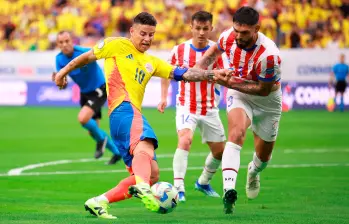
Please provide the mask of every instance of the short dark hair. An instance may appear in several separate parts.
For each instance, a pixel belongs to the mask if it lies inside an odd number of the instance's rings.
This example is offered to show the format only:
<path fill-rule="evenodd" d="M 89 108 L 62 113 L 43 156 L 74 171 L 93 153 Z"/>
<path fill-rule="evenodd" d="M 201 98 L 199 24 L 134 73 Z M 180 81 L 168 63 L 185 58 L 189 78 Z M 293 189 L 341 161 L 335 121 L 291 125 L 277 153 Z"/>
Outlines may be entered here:
<path fill-rule="evenodd" d="M 56 36 L 56 41 L 58 41 L 58 39 L 61 35 L 66 34 L 68 34 L 71 40 L 72 38 L 73 40 L 73 36 L 71 32 L 67 30 L 61 30 L 61 32 L 60 30 Z"/>
<path fill-rule="evenodd" d="M 259 14 L 256 10 L 251 7 L 249 7 L 245 6 L 238 9 L 235 13 L 233 17 L 233 22 L 238 23 L 242 25 L 251 25 L 249 26 L 255 25 L 258 23 L 259 19 Z"/>
<path fill-rule="evenodd" d="M 152 14 L 146 12 L 143 12 L 139 13 L 135 18 L 134 16 L 133 23 L 135 24 L 148 25 L 152 26 L 156 26 L 157 24 L 157 22 L 155 18 Z"/>
<path fill-rule="evenodd" d="M 206 11 L 199 11 L 197 12 L 192 15 L 191 22 L 193 22 L 195 20 L 200 22 L 204 22 L 208 21 L 212 23 L 213 19 L 213 15 L 210 13 Z"/>
<path fill-rule="evenodd" d="M 56 34 L 58 35 L 56 36 L 61 35 L 65 33 L 66 33 L 70 35 L 70 37 L 72 37 L 72 33 L 70 31 L 66 30 L 62 30 L 58 32 L 60 33 Z"/>

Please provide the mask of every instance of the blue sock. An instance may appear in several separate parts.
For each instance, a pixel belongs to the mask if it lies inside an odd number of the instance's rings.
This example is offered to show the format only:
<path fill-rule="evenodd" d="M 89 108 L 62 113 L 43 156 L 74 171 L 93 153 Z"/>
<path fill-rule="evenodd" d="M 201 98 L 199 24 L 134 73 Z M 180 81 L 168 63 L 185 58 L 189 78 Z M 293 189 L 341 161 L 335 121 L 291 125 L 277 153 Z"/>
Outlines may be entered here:
<path fill-rule="evenodd" d="M 340 111 L 342 111 L 343 113 L 344 109 L 344 96 L 341 96 L 340 101 Z"/>
<path fill-rule="evenodd" d="M 106 147 L 114 154 L 116 155 L 120 155 L 120 153 L 119 151 L 110 138 L 108 135 L 106 135 L 108 134 L 98 127 L 97 123 L 94 119 L 90 119 L 87 123 L 83 125 L 84 128 L 91 132 L 92 135 L 94 139 L 98 142 L 103 141 L 106 137 L 108 138 Z"/>
<path fill-rule="evenodd" d="M 90 119 L 87 123 L 82 126 L 89 131 L 91 131 L 90 132 L 95 140 L 98 142 L 103 141 L 105 137 L 105 136 L 102 130 L 98 127 L 97 123 L 94 119 Z"/>

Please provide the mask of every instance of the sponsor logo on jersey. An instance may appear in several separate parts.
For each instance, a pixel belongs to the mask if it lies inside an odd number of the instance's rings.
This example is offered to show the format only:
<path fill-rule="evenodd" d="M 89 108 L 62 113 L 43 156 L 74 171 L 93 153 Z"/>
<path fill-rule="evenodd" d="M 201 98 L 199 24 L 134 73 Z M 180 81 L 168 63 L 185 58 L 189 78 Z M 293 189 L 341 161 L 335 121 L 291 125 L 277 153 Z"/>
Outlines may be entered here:
<path fill-rule="evenodd" d="M 130 54 L 125 57 L 132 60 L 134 60 L 133 56 L 134 55 Z"/>

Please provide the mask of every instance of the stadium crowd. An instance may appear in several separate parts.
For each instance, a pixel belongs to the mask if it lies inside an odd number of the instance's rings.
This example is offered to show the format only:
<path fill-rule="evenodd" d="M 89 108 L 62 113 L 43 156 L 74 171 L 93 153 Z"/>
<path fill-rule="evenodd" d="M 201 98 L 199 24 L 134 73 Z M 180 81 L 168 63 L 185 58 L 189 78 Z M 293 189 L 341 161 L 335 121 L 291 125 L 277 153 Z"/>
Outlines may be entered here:
<path fill-rule="evenodd" d="M 214 30 L 211 39 L 217 40 L 219 33 L 232 25 L 232 16 L 237 8 L 243 5 L 250 5 L 259 11 L 261 15 L 261 31 L 271 38 L 282 48 L 349 48 L 349 32 L 344 32 L 349 30 L 349 0 L 0 0 L 0 34 L 1 38 L 0 45 L 0 50 L 42 51 L 56 48 L 55 42 L 57 33 L 62 30 L 72 31 L 76 44 L 90 47 L 105 36 L 128 36 L 128 31 L 132 23 L 132 18 L 141 11 L 147 11 L 153 14 L 158 21 L 157 32 L 153 43 L 153 49 L 170 49 L 178 43 L 190 38 L 191 33 L 188 25 L 192 14 L 199 10 L 205 10 L 214 13 Z"/>

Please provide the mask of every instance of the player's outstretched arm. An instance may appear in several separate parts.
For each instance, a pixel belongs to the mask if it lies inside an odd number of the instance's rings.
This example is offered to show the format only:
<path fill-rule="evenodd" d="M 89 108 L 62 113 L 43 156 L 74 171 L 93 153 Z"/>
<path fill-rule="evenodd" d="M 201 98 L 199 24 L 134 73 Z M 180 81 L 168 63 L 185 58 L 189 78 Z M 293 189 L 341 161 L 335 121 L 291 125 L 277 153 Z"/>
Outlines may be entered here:
<path fill-rule="evenodd" d="M 195 68 L 205 69 L 206 68 L 215 62 L 217 57 L 221 55 L 222 53 L 223 52 L 219 49 L 217 44 L 215 44 L 209 48 L 202 57 L 196 64 L 194 67 Z"/>
<path fill-rule="evenodd" d="M 229 77 L 232 75 L 232 71 L 228 69 L 212 70 L 206 70 L 198 68 L 192 68 L 174 67 L 169 76 L 169 79 L 173 79 L 177 81 L 196 82 L 208 80 L 206 81 L 214 81 L 214 76 L 221 77 Z"/>
<path fill-rule="evenodd" d="M 206 80 L 211 81 L 213 81 L 213 77 L 216 75 L 225 76 L 229 76 L 234 72 L 228 69 L 214 70 L 207 70 L 195 67 L 193 68 L 174 66 L 156 57 L 154 57 L 154 59 L 156 63 L 156 69 L 153 75 L 156 76 L 163 78 L 169 79 L 173 79 L 177 81 L 197 82 Z"/>
<path fill-rule="evenodd" d="M 258 82 L 253 82 L 246 80 L 239 79 L 239 77 L 224 77 L 220 75 L 215 75 L 214 79 L 217 83 L 228 88 L 237 90 L 238 91 L 248 94 L 253 95 L 263 96 L 267 96 L 277 87 L 274 87 L 275 81 L 267 82 L 259 80 Z"/>
<path fill-rule="evenodd" d="M 168 79 L 162 78 L 161 81 L 161 99 L 160 103 L 159 103 L 157 108 L 159 112 L 164 113 L 164 111 L 167 105 L 168 89 L 171 81 Z"/>
<path fill-rule="evenodd" d="M 75 58 L 59 71 L 57 73 L 55 77 L 55 82 L 58 87 L 63 88 L 65 85 L 65 76 L 75 69 L 83 66 L 97 60 L 96 56 L 94 54 L 93 50 L 91 50 Z"/>
<path fill-rule="evenodd" d="M 329 88 L 332 88 L 334 84 L 335 80 L 335 77 L 333 71 L 330 73 L 328 84 Z"/>
<path fill-rule="evenodd" d="M 241 92 L 252 95 L 264 96 L 268 96 L 272 91 L 277 90 L 275 89 L 280 87 L 276 86 L 275 85 L 275 80 L 276 76 L 275 76 L 270 80 L 266 81 L 260 80 L 257 82 L 240 78 L 240 77 L 223 75 L 219 73 L 214 76 L 214 82 L 231 89 L 234 89 Z"/>
<path fill-rule="evenodd" d="M 252 95 L 264 96 L 268 96 L 271 92 L 277 90 L 280 86 L 274 84 L 280 80 L 281 74 L 280 65 L 281 61 L 278 55 L 268 55 L 259 61 L 256 66 L 256 72 L 258 75 L 258 82 L 242 79 L 236 76 L 226 77 L 228 76 L 223 76 L 219 74 L 214 77 L 214 80 L 221 85 L 225 86 L 228 88 L 234 89 L 241 92 Z"/>

